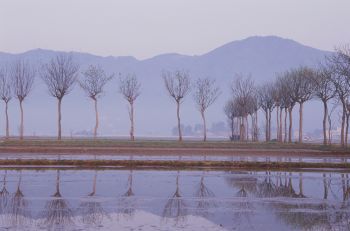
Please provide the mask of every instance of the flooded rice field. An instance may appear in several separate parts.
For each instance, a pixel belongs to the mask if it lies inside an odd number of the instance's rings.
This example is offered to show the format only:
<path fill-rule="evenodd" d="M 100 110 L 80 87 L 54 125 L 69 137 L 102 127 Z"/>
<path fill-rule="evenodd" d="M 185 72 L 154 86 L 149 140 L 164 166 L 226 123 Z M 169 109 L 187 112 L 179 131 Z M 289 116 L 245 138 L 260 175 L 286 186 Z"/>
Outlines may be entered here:
<path fill-rule="evenodd" d="M 316 172 L 298 171 L 293 172 L 267 171 L 186 171 L 95 169 L 86 170 L 72 169 L 38 169 L 0 168 L 0 230 L 350 230 L 350 171 L 320 171 Z"/>
<path fill-rule="evenodd" d="M 241 155 L 237 154 L 231 155 L 199 155 L 201 154 L 191 155 L 187 154 L 183 155 L 149 155 L 151 154 L 143 155 L 117 154 L 63 154 L 21 153 L 7 153 L 0 153 L 0 160 L 7 160 L 20 159 L 24 160 L 28 159 L 63 160 L 95 160 L 93 159 L 102 160 L 141 160 L 145 161 L 150 160 L 173 161 L 177 160 L 186 161 L 233 161 L 268 162 L 294 162 L 317 163 L 350 163 L 350 157 L 342 155 L 337 156 L 333 154 L 329 156 L 325 155 L 306 156 L 294 156 L 290 155 L 286 156 L 266 155 L 249 155 L 245 154 Z"/>

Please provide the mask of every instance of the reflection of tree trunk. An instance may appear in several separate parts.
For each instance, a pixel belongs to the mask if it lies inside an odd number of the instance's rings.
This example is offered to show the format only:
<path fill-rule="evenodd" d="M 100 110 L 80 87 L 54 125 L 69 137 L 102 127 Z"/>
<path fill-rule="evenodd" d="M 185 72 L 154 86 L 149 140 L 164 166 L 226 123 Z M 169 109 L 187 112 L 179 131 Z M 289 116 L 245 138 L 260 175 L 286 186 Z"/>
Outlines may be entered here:
<path fill-rule="evenodd" d="M 203 122 L 203 141 L 206 141 L 207 139 L 207 134 L 206 125 L 206 121 L 204 111 L 201 111 L 201 115 Z"/>
<path fill-rule="evenodd" d="M 3 179 L 3 187 L 1 191 L 0 192 L 0 214 L 4 214 L 6 211 L 8 205 L 9 197 L 9 193 L 6 187 L 6 183 L 7 171 L 6 169 L 5 172 Z"/>
<path fill-rule="evenodd" d="M 303 103 L 301 103 L 303 102 L 299 103 L 299 143 L 302 143 L 303 141 Z"/>
<path fill-rule="evenodd" d="M 95 121 L 94 134 L 94 138 L 98 137 L 97 136 L 97 133 L 99 125 L 99 119 L 98 110 L 98 106 L 97 99 L 94 99 L 95 116 Z"/>
<path fill-rule="evenodd" d="M 299 197 L 300 197 L 304 198 L 305 196 L 303 192 L 303 173 L 299 173 Z"/>
<path fill-rule="evenodd" d="M 185 216 L 187 213 L 186 204 L 181 195 L 179 187 L 179 171 L 177 172 L 176 181 L 176 189 L 174 193 L 170 199 L 167 202 L 164 208 L 163 213 L 163 217 L 166 218 L 174 218 L 176 223 L 180 222 Z"/>
<path fill-rule="evenodd" d="M 105 216 L 108 216 L 104 209 L 102 207 L 100 202 L 95 200 L 96 191 L 97 171 L 98 170 L 96 170 L 94 175 L 92 189 L 91 193 L 89 194 L 87 199 L 80 204 L 80 208 L 79 209 L 81 213 L 82 221 L 84 224 L 93 225 L 99 225 L 103 222 L 102 221 Z"/>
<path fill-rule="evenodd" d="M 324 190 L 324 194 L 323 199 L 327 199 L 328 197 L 328 187 L 327 182 L 326 175 L 327 174 L 323 173 L 323 180 Z"/>
<path fill-rule="evenodd" d="M 20 139 L 23 140 L 24 132 L 24 119 L 23 104 L 22 106 L 23 100 L 19 100 L 20 108 L 20 114 L 21 112 L 20 117 Z"/>
<path fill-rule="evenodd" d="M 181 129 L 180 114 L 180 101 L 176 101 L 177 105 L 177 113 L 178 129 L 179 141 L 182 141 L 182 134 Z"/>
<path fill-rule="evenodd" d="M 6 139 L 8 139 L 10 135 L 9 134 L 9 123 L 8 108 L 8 101 L 6 101 L 5 104 L 5 109 L 6 123 Z"/>
<path fill-rule="evenodd" d="M 60 190 L 60 170 L 56 170 L 56 188 L 51 200 L 46 203 L 45 208 L 45 209 L 42 214 L 45 218 L 43 222 L 43 224 L 47 226 L 46 228 L 50 230 L 65 230 L 66 227 L 73 224 L 73 219 L 72 221 L 73 214 L 72 210 L 69 208 L 69 204 L 68 203 L 62 196 Z"/>
<path fill-rule="evenodd" d="M 58 140 L 61 140 L 61 118 L 62 120 L 61 113 L 61 106 L 62 98 L 59 98 L 58 101 Z"/>
<path fill-rule="evenodd" d="M 200 179 L 200 182 L 196 191 L 195 192 L 194 196 L 198 198 L 197 207 L 197 211 L 202 215 L 206 217 L 210 214 L 208 212 L 209 208 L 216 207 L 216 206 L 215 202 L 211 201 L 212 198 L 216 196 L 215 195 L 205 184 L 204 179 L 204 171 Z"/>
<path fill-rule="evenodd" d="M 28 221 L 27 218 L 31 216 L 30 215 L 29 211 L 27 210 L 28 204 L 27 200 L 25 200 L 23 192 L 22 193 L 21 189 L 22 171 L 20 170 L 18 183 L 16 193 L 12 196 L 10 204 L 10 212 L 9 210 L 10 218 L 11 222 L 13 226 L 23 225 Z"/>
<path fill-rule="evenodd" d="M 327 101 L 323 101 L 324 110 L 323 123 L 323 134 L 324 138 L 323 143 L 325 145 L 327 145 L 327 131 L 326 133 L 327 129 L 326 124 L 328 113 Z"/>

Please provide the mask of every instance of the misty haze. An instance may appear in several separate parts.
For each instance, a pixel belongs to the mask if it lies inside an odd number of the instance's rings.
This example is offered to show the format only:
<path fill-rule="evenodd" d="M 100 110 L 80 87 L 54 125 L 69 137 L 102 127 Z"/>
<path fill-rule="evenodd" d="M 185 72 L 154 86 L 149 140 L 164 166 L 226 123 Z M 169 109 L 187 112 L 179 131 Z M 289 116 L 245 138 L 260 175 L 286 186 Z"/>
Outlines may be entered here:
<path fill-rule="evenodd" d="M 0 0 L 0 230 L 59 230 L 63 231 L 88 230 L 123 231 L 134 230 L 151 231 L 155 230 L 222 231 L 236 230 L 337 231 L 350 230 L 350 33 L 348 29 L 350 2 L 346 0 L 263 0 L 167 0 L 129 1 L 65 0 Z"/>

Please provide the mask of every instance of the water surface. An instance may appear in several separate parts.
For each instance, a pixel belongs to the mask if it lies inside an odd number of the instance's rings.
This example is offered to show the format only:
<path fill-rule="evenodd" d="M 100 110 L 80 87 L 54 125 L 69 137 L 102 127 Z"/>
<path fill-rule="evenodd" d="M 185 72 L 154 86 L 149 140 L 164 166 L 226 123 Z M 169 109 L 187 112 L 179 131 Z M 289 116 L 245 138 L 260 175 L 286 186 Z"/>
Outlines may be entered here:
<path fill-rule="evenodd" d="M 327 171 L 311 172 L 225 171 L 172 171 L 150 170 L 121 170 L 111 169 L 107 170 L 51 169 L 32 170 L 28 169 L 4 169 L 0 170 L 0 230 L 145 230 L 350 230 L 350 180 L 348 171 L 331 172 Z"/>

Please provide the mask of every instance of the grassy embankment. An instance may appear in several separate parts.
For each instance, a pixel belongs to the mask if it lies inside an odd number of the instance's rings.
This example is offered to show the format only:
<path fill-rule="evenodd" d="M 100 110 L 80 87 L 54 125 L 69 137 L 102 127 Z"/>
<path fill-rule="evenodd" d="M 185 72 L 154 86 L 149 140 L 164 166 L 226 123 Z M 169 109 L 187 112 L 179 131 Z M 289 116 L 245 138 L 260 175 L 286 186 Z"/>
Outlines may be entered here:
<path fill-rule="evenodd" d="M 341 156 L 350 157 L 349 149 L 345 149 L 338 146 L 327 146 L 316 144 L 299 144 L 263 143 L 251 143 L 220 141 L 210 141 L 206 142 L 196 141 L 185 141 L 183 142 L 169 141 L 142 140 L 133 142 L 124 140 L 102 139 L 65 139 L 61 141 L 50 139 L 28 139 L 23 141 L 15 140 L 6 140 L 0 143 L 0 153 L 19 153 L 49 153 L 90 154 L 88 153 L 101 154 L 105 153 L 112 154 L 135 154 L 168 155 L 166 154 L 191 155 L 195 154 L 208 155 L 235 155 L 235 154 L 267 156 L 267 155 L 300 156 Z M 96 167 L 111 166 L 115 167 L 140 168 L 165 168 L 188 169 L 198 168 L 215 169 L 286 169 L 309 168 L 317 169 L 324 168 L 333 168 L 350 169 L 350 163 L 314 163 L 272 162 L 220 161 L 172 161 L 158 160 L 154 161 L 148 160 L 70 160 L 58 160 L 36 159 L 34 155 L 32 159 L 16 159 L 12 160 L 0 159 L 0 165 L 10 166 L 63 166 Z"/>

